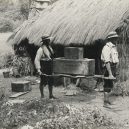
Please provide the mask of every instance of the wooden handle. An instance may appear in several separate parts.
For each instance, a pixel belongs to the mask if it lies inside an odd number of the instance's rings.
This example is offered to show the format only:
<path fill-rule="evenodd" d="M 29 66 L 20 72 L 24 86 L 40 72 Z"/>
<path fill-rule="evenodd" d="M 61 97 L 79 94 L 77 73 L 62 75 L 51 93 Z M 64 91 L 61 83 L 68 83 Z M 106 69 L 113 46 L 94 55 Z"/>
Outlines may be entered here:
<path fill-rule="evenodd" d="M 94 78 L 98 78 L 111 80 L 116 80 L 116 78 L 104 77 L 104 75 L 94 75 Z"/>

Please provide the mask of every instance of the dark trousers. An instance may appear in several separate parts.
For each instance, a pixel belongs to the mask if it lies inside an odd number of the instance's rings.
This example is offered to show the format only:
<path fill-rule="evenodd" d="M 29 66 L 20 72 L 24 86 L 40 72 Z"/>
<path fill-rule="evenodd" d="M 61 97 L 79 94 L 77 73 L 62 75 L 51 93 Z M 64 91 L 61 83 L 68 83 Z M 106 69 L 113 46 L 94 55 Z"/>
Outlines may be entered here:
<path fill-rule="evenodd" d="M 113 80 L 108 79 L 104 79 L 104 92 L 109 92 L 107 93 L 111 92 L 111 91 L 113 87 Z M 111 70 L 114 77 L 116 77 L 117 74 L 115 73 L 117 73 L 116 64 L 111 63 Z M 105 66 L 104 69 L 104 76 L 107 77 L 109 76 L 109 74 Z"/>
<path fill-rule="evenodd" d="M 49 77 L 42 75 L 40 77 L 40 87 L 41 95 L 44 96 L 43 90 L 45 85 L 46 86 L 48 84 L 49 93 L 49 97 L 53 96 L 53 92 L 52 94 L 53 88 L 53 77 Z"/>
<path fill-rule="evenodd" d="M 49 97 L 53 96 L 52 90 L 53 92 L 53 84 L 54 80 L 52 76 L 48 76 L 42 75 L 40 77 L 40 88 L 41 96 L 44 96 L 43 90 L 45 85 L 48 85 L 49 93 Z M 52 70 L 53 72 L 52 67 L 53 69 L 52 65 L 53 66 L 52 64 L 52 60 L 41 60 L 41 72 L 44 74 L 48 75 L 52 75 Z"/>

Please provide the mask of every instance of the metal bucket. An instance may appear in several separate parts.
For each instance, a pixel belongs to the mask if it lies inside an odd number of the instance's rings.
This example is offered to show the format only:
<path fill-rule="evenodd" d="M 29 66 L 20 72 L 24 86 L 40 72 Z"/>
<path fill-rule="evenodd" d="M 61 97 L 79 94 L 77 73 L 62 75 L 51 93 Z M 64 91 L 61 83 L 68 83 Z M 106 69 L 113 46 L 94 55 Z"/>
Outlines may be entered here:
<path fill-rule="evenodd" d="M 4 78 L 9 78 L 9 76 L 10 72 L 8 71 L 4 72 L 3 73 Z"/>

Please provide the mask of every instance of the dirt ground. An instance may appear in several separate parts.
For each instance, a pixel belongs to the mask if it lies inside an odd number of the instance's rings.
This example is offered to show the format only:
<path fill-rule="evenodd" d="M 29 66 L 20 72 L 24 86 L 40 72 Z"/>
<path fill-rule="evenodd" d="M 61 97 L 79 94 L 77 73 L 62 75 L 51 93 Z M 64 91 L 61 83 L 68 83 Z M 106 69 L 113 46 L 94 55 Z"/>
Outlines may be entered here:
<path fill-rule="evenodd" d="M 63 87 L 64 86 L 60 86 L 58 87 L 54 87 L 54 95 L 59 99 L 65 103 L 67 104 L 71 104 L 77 107 L 84 107 L 87 105 L 99 108 L 100 109 L 110 118 L 112 118 L 113 122 L 120 128 L 117 129 L 123 129 L 121 128 L 129 129 L 129 97 L 125 96 L 124 97 L 120 96 L 112 96 L 111 100 L 112 100 L 113 105 L 110 106 L 110 108 L 104 108 L 103 105 L 103 92 L 94 91 L 89 93 L 85 92 L 86 91 L 79 90 L 78 94 L 73 96 L 66 96 L 65 93 L 69 90 Z M 8 97 L 9 96 L 13 94 L 14 94 L 11 90 L 11 82 L 21 80 L 25 80 L 25 78 L 19 78 L 19 79 L 11 77 L 12 78 L 4 78 L 2 74 L 2 71 L 0 71 L 0 87 L 2 87 L 5 89 L 5 93 Z M 35 98 L 40 98 L 39 85 L 37 82 L 36 84 L 32 85 L 32 90 L 28 93 L 17 98 L 15 99 L 24 100 L 22 99 L 27 100 Z M 45 92 L 45 97 L 48 98 L 48 89 L 46 85 L 45 89 L 44 94 Z M 36 78 L 34 79 L 38 79 L 40 78 Z"/>

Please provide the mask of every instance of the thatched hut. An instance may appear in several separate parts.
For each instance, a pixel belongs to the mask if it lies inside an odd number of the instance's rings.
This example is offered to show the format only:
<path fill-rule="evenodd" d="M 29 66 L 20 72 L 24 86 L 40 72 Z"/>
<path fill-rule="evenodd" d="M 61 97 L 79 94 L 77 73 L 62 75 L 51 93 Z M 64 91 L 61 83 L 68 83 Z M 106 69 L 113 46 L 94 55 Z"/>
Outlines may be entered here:
<path fill-rule="evenodd" d="M 116 30 L 121 37 L 120 42 L 122 42 L 122 48 L 120 45 L 120 47 L 123 51 L 125 56 L 126 52 L 126 48 L 125 45 L 128 41 L 129 19 L 128 21 L 129 15 L 129 1 L 127 0 L 59 0 L 53 4 L 42 12 L 40 16 L 34 20 L 30 20 L 25 22 L 20 28 L 17 32 L 15 32 L 12 39 L 10 39 L 10 43 L 12 44 L 16 44 L 18 45 L 26 41 L 25 39 L 27 39 L 28 48 L 32 49 L 32 53 L 35 55 L 33 52 L 34 49 L 36 52 L 35 46 L 39 46 L 40 44 L 41 36 L 44 35 L 49 35 L 53 37 L 52 44 L 57 51 L 56 51 L 58 56 L 62 56 L 63 54 L 61 50 L 59 49 L 63 49 L 64 46 L 83 46 L 85 49 L 84 56 L 90 58 L 94 58 L 97 60 L 100 54 L 103 41 L 106 37 L 109 32 L 115 30 Z"/>

